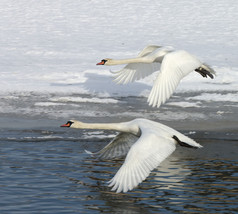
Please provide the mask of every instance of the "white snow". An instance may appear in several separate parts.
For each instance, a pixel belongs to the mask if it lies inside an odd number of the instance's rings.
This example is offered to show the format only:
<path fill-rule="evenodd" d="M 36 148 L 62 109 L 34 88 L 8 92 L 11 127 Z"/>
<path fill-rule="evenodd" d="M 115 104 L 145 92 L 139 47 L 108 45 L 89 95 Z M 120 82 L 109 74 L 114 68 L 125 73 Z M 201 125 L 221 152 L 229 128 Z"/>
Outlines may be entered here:
<path fill-rule="evenodd" d="M 53 106 L 64 105 L 66 104 L 51 102 L 37 102 L 33 105 L 38 106 L 43 106 L 47 107 L 48 106 Z"/>
<path fill-rule="evenodd" d="M 90 98 L 74 97 L 60 97 L 56 98 L 52 98 L 49 100 L 54 101 L 66 103 L 70 102 L 79 103 L 84 103 L 88 102 L 93 103 L 118 103 L 119 101 L 114 99 L 106 98 Z"/>
<path fill-rule="evenodd" d="M 168 102 L 167 105 L 175 106 L 184 107 L 182 108 L 196 107 L 200 107 L 199 102 Z"/>
<path fill-rule="evenodd" d="M 0 75 L 1 95 L 8 96 L 14 92 L 36 92 L 44 94 L 50 93 L 85 94 L 93 95 L 94 98 L 72 98 L 64 95 L 59 102 L 74 102 L 117 103 L 113 96 L 148 96 L 150 90 L 157 73 L 135 83 L 127 85 L 116 85 L 109 70 L 119 70 L 121 66 L 110 67 L 96 66 L 97 62 L 106 57 L 115 58 L 133 57 L 148 44 L 171 45 L 178 49 L 184 49 L 197 56 L 215 69 L 217 74 L 214 80 L 203 78 L 195 72 L 183 79 L 176 92 L 200 91 L 205 94 L 194 97 L 193 100 L 220 100 L 237 102 L 238 78 L 238 27 L 237 23 L 238 17 L 238 5 L 236 0 L 209 0 L 202 1 L 196 0 L 164 1 L 160 0 L 154 1 L 148 0 L 138 1 L 134 0 L 130 1 L 123 0 L 113 1 L 107 0 L 75 1 L 59 0 L 43 1 L 23 0 L 19 1 L 9 0 L 1 0 L 0 5 Z M 38 103 L 35 105 L 57 105 L 57 99 L 47 103 Z M 198 105 L 189 103 L 186 107 Z M 184 102 L 176 105 L 185 105 Z M 102 98 L 102 94 L 106 96 Z"/>
<path fill-rule="evenodd" d="M 186 99 L 189 100 L 197 100 L 210 101 L 214 101 L 212 102 L 216 101 L 231 102 L 238 102 L 238 93 L 227 93 L 223 94 L 219 93 L 203 93 L 200 95 L 189 98 Z"/>

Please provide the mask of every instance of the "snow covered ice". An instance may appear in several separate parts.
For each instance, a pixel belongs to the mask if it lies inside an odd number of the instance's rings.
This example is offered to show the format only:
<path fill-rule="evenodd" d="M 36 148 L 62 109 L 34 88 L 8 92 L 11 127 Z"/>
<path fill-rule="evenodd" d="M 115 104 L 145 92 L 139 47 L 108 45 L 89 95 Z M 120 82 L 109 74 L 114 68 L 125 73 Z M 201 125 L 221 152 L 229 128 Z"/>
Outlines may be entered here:
<path fill-rule="evenodd" d="M 52 116 L 54 112 L 50 107 L 56 106 L 60 107 L 71 105 L 71 112 L 75 108 L 75 113 L 80 103 L 109 103 L 113 104 L 124 103 L 123 98 L 134 96 L 145 98 L 137 102 L 145 102 L 157 73 L 137 82 L 127 85 L 116 85 L 108 69 L 117 70 L 123 66 L 99 67 L 95 64 L 105 57 L 116 58 L 134 57 L 141 49 L 150 44 L 173 46 L 177 49 L 185 49 L 216 69 L 217 75 L 214 80 L 202 78 L 194 72 L 182 80 L 171 99 L 182 94 L 187 100 L 176 100 L 177 104 L 170 100 L 163 107 L 174 105 L 188 107 L 200 107 L 199 101 L 213 99 L 215 94 L 216 100 L 227 102 L 227 99 L 237 104 L 238 74 L 238 37 L 237 13 L 238 5 L 236 0 L 229 0 L 225 2 L 220 0 L 204 1 L 194 1 L 184 0 L 175 2 L 171 0 L 166 1 L 153 1 L 145 0 L 139 3 L 135 1 L 121 1 L 112 2 L 108 0 L 96 1 L 58 1 L 54 0 L 50 1 L 11 1 L 2 0 L 0 4 L 0 11 L 1 15 L 0 26 L 1 31 L 0 38 L 0 83 L 1 87 L 0 98 L 1 115 L 26 112 L 22 114 L 35 115 L 40 114 L 41 108 L 45 106 L 44 111 Z M 24 100 L 31 103 L 34 109 L 24 104 Z M 23 104 L 19 106 L 19 100 Z M 58 110 L 54 116 L 58 115 Z"/>

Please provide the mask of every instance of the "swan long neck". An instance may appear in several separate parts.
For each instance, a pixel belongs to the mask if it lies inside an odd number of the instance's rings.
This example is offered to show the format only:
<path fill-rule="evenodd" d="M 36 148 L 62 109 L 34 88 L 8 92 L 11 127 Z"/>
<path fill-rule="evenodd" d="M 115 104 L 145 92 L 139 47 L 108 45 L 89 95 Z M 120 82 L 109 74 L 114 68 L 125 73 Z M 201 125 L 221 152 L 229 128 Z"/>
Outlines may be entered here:
<path fill-rule="evenodd" d="M 84 129 L 93 129 L 108 130 L 112 130 L 122 132 L 133 133 L 131 134 L 139 135 L 140 132 L 139 127 L 135 126 L 132 126 L 125 122 L 126 123 L 86 123 L 78 121 L 79 122 L 75 122 L 71 127 L 73 128 Z"/>
<path fill-rule="evenodd" d="M 150 63 L 146 60 L 144 59 L 146 58 L 141 57 L 137 57 L 137 58 L 121 59 L 113 59 L 107 60 L 109 61 L 105 64 L 108 65 L 118 65 L 122 64 L 137 63 Z"/>

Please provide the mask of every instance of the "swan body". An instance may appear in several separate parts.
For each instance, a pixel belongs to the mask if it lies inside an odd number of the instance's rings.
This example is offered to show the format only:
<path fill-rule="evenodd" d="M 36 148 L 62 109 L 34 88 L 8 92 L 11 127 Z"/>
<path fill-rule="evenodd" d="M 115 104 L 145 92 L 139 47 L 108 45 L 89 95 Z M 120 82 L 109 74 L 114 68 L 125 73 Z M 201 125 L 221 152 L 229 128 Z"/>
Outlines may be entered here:
<path fill-rule="evenodd" d="M 148 104 L 154 107 L 158 107 L 162 104 L 172 95 L 180 81 L 184 77 L 194 70 L 199 73 L 204 77 L 208 76 L 213 79 L 214 70 L 206 64 L 201 62 L 198 58 L 183 50 L 175 50 L 171 47 L 166 47 L 151 45 L 143 49 L 136 58 L 126 59 L 119 60 L 107 58 L 96 64 L 99 65 L 112 65 L 127 64 L 121 71 L 112 72 L 115 76 L 115 81 L 120 84 L 126 84 L 143 78 L 151 74 L 156 71 L 160 70 L 161 71 L 157 77 L 153 85 L 152 89 L 148 98 Z"/>
<path fill-rule="evenodd" d="M 109 187 L 112 187 L 112 190 L 118 193 L 123 191 L 124 192 L 131 190 L 148 177 L 151 171 L 155 168 L 165 159 L 174 152 L 177 144 L 187 147 L 194 148 L 201 148 L 202 146 L 183 134 L 167 126 L 160 123 L 145 119 L 135 119 L 131 121 L 119 123 L 85 123 L 75 120 L 71 120 L 61 127 L 68 127 L 82 129 L 102 129 L 119 131 L 119 134 L 107 145 L 101 150 L 95 153 L 85 151 L 90 154 L 96 155 L 103 159 L 110 159 L 114 158 L 125 157 L 125 161 L 115 175 L 109 182 Z"/>

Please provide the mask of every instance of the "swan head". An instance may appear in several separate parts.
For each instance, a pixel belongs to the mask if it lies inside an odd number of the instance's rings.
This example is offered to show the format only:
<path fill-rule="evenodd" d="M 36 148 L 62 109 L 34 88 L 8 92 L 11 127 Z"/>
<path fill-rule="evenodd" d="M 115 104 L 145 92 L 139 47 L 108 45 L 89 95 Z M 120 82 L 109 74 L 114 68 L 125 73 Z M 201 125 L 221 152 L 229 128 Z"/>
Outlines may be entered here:
<path fill-rule="evenodd" d="M 61 125 L 60 127 L 75 128 L 79 128 L 84 124 L 82 122 L 75 120 L 70 120 L 65 124 Z"/>
<path fill-rule="evenodd" d="M 95 65 L 110 65 L 110 63 L 111 59 L 107 58 L 103 59 L 102 58 L 101 62 L 100 62 Z"/>
<path fill-rule="evenodd" d="M 61 127 L 66 127 L 70 128 L 74 123 L 74 122 L 75 121 L 71 120 L 66 123 L 60 126 Z"/>

